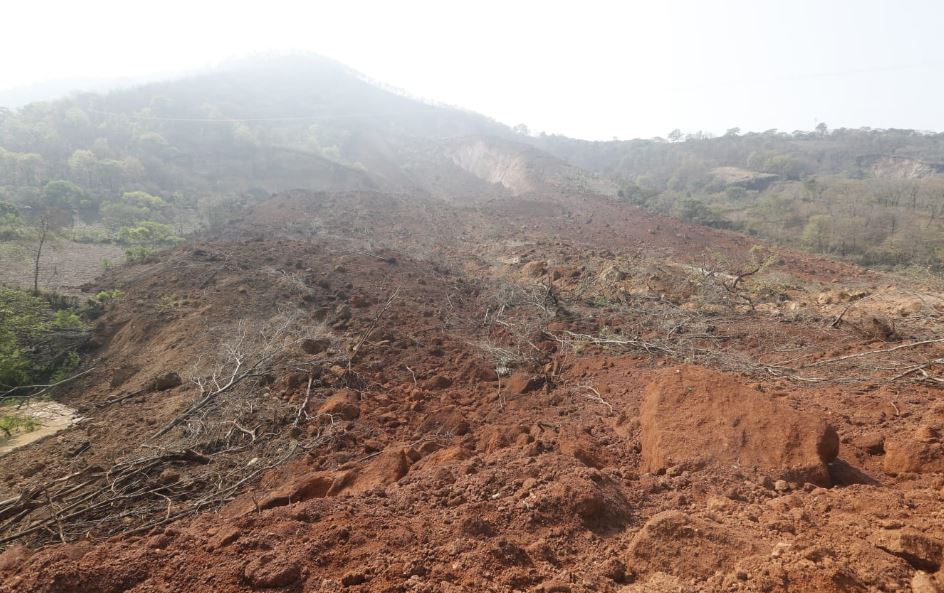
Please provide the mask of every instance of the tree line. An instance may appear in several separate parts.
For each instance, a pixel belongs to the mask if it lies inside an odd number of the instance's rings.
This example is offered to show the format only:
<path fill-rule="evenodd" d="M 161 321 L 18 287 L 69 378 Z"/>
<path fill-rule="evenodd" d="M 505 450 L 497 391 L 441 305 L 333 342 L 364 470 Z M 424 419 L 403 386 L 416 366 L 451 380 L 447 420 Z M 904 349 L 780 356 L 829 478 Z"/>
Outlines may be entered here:
<path fill-rule="evenodd" d="M 530 141 L 566 160 L 620 180 L 621 199 L 695 223 L 738 230 L 792 247 L 848 258 L 864 265 L 890 268 L 916 266 L 944 273 L 944 134 L 898 129 L 830 129 L 822 123 L 814 131 L 743 133 L 735 127 L 719 138 L 705 133 L 684 134 L 675 129 L 664 138 L 606 142 L 587 142 L 556 136 L 538 136 Z"/>

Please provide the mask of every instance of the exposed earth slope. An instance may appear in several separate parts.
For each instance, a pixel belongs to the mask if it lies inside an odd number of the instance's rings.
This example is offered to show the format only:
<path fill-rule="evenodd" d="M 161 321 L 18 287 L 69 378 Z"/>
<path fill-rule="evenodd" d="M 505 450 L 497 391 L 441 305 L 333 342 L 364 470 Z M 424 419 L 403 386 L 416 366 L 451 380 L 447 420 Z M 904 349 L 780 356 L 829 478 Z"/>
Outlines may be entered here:
<path fill-rule="evenodd" d="M 942 586 L 944 455 L 940 378 L 944 305 L 940 288 L 797 252 L 771 250 L 742 235 L 682 224 L 606 198 L 550 190 L 540 191 L 451 205 L 429 197 L 373 192 L 281 193 L 250 207 L 215 232 L 129 266 L 110 270 L 88 290 L 120 288 L 125 294 L 100 321 L 87 354 L 87 373 L 57 397 L 84 417 L 76 426 L 3 456 L 0 495 L 0 592 L 313 591 L 935 591 Z"/>

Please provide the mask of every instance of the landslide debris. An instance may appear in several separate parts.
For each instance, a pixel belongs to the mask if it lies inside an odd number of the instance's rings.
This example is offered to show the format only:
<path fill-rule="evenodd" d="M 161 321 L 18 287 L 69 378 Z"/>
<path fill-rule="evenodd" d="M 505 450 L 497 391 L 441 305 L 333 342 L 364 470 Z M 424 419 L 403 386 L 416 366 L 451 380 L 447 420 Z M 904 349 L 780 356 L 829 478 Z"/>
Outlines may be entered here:
<path fill-rule="evenodd" d="M 668 221 L 613 202 L 553 195 L 501 200 L 467 209 L 408 196 L 290 192 L 251 205 L 250 214 L 209 236 L 108 273 L 92 291 L 121 287 L 125 296 L 100 319 L 86 356 L 93 370 L 58 396 L 86 419 L 0 460 L 0 592 L 249 592 L 672 591 L 775 592 L 932 591 L 941 584 L 942 474 L 935 464 L 939 435 L 941 321 L 932 287 L 908 285 L 923 304 L 897 313 L 906 294 L 885 277 L 821 258 L 786 251 L 769 269 L 728 289 L 752 242 L 743 236 Z M 865 335 L 839 317 L 847 306 L 895 319 L 896 343 Z M 221 368 L 241 335 L 252 371 L 232 388 L 217 390 Z M 864 297 L 817 301 L 827 289 Z"/>

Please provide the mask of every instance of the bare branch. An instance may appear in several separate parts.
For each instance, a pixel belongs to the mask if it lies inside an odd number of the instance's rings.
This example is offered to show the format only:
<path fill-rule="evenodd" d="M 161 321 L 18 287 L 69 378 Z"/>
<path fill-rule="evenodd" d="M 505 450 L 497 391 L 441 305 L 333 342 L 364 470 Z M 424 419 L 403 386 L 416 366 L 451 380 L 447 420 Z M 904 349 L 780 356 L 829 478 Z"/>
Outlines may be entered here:
<path fill-rule="evenodd" d="M 801 366 L 800 368 L 810 368 L 857 358 L 869 356 L 877 354 L 889 353 L 905 349 L 929 344 L 944 343 L 944 337 L 937 339 L 926 340 L 904 344 L 889 348 L 869 351 L 852 354 L 834 358 L 818 361 Z"/>
<path fill-rule="evenodd" d="M 95 370 L 96 366 L 51 384 L 27 385 L 14 387 L 0 394 L 0 402 L 6 399 L 23 398 L 29 398 L 38 396 L 60 385 L 70 382 Z M 38 389 L 40 390 L 30 394 L 14 396 L 10 395 L 17 391 L 32 389 Z"/>

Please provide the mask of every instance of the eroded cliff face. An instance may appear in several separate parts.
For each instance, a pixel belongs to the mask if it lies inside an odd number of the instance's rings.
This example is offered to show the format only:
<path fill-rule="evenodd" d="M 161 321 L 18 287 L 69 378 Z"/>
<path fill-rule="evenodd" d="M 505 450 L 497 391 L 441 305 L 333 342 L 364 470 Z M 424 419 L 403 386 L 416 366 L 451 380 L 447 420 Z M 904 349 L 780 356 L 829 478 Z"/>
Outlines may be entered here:
<path fill-rule="evenodd" d="M 495 145 L 483 139 L 476 139 L 456 145 L 451 152 L 453 161 L 459 166 L 477 177 L 490 183 L 499 184 L 512 192 L 516 196 L 534 190 L 536 186 L 535 174 L 526 156 Z"/>
<path fill-rule="evenodd" d="M 874 177 L 886 179 L 919 179 L 928 177 L 942 172 L 940 165 L 909 158 L 885 155 L 874 159 L 868 166 L 868 170 Z"/>
<path fill-rule="evenodd" d="M 448 153 L 455 164 L 482 180 L 502 186 L 515 196 L 546 189 L 568 192 L 615 195 L 617 188 L 614 183 L 575 167 L 545 153 L 526 145 L 495 138 L 467 138 L 456 142 L 448 149 Z"/>

